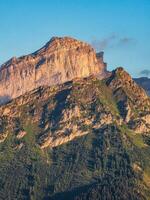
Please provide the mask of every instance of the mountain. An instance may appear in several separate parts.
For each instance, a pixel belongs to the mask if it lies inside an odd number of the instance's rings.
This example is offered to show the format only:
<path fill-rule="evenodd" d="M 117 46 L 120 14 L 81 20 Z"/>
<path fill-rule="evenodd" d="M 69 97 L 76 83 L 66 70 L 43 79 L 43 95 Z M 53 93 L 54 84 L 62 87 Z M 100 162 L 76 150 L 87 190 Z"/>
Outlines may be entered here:
<path fill-rule="evenodd" d="M 147 93 L 150 97 L 150 79 L 146 77 L 142 77 L 140 78 L 136 78 L 134 79 L 135 81 L 136 82 L 147 91 Z"/>
<path fill-rule="evenodd" d="M 94 53 L 94 57 L 102 63 L 96 73 L 95 66 L 93 72 L 81 77 L 76 76 L 62 83 L 49 85 L 42 85 L 15 98 L 8 103 L 0 106 L 0 199 L 23 200 L 33 199 L 40 200 L 108 200 L 145 200 L 150 199 L 150 99 L 147 95 L 144 89 L 140 87 L 122 67 L 117 68 L 110 73 L 108 73 L 102 60 L 103 52 L 97 55 Z M 84 64 L 84 53 L 82 48 L 80 62 Z M 67 59 L 62 52 L 62 60 Z M 43 50 L 33 53 L 36 55 Z"/>
<path fill-rule="evenodd" d="M 103 58 L 101 53 L 96 55 L 94 49 L 89 45 L 83 42 L 67 37 L 61 38 L 53 37 L 46 45 L 37 51 L 29 55 L 18 58 L 14 57 L 2 65 L 0 69 L 0 104 L 7 102 L 12 99 L 15 98 L 40 86 L 46 85 L 48 86 L 58 84 L 60 84 L 78 77 L 79 78 L 85 77 L 94 74 L 99 74 L 99 76 L 104 77 L 106 72 L 105 68 L 106 64 L 103 62 Z"/>

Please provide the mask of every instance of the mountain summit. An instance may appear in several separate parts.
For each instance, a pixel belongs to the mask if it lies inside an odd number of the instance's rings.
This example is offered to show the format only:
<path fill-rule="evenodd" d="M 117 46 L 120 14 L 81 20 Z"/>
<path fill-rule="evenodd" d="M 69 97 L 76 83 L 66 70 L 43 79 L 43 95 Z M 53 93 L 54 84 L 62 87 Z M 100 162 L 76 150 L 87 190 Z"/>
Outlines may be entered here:
<path fill-rule="evenodd" d="M 46 45 L 37 51 L 29 55 L 11 59 L 2 65 L 0 71 L 0 97 L 1 95 L 0 103 L 4 103 L 23 94 L 36 88 L 40 86 L 47 85 L 47 86 L 59 84 L 69 81 L 75 78 L 81 78 L 89 76 L 92 74 L 96 74 L 103 78 L 106 74 L 106 65 L 103 61 L 103 53 L 96 54 L 93 48 L 88 44 L 69 37 L 53 37 Z"/>

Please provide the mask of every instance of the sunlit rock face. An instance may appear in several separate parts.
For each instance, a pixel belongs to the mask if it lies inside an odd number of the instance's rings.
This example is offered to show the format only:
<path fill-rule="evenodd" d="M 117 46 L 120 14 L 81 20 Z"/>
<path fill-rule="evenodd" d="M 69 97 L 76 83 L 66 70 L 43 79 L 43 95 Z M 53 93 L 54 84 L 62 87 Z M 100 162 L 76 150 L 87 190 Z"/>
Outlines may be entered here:
<path fill-rule="evenodd" d="M 83 42 L 67 37 L 62 38 L 54 37 L 42 48 L 32 54 L 18 58 L 13 58 L 8 61 L 1 66 L 0 73 L 0 104 L 4 103 L 23 94 L 36 88 L 43 85 L 54 85 L 63 83 L 71 80 L 77 78 L 87 77 L 93 74 L 99 75 L 100 78 L 103 78 L 107 72 L 106 71 L 106 65 L 103 61 L 103 54 L 97 56 L 93 48 L 89 45 Z"/>

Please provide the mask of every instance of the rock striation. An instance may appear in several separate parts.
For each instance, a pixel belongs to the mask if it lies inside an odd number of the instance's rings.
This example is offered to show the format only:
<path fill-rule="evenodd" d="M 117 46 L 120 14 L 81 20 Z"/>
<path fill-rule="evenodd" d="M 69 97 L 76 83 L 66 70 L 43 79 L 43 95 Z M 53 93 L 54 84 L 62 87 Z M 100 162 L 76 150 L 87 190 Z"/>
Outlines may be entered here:
<path fill-rule="evenodd" d="M 0 69 L 0 104 L 4 103 L 36 88 L 40 86 L 47 86 L 59 84 L 69 81 L 75 78 L 81 78 L 90 76 L 92 74 L 97 74 L 101 78 L 103 78 L 107 72 L 106 69 L 106 63 L 103 62 L 103 53 L 96 54 L 94 50 L 91 46 L 86 43 L 67 37 L 60 38 L 58 37 L 53 37 L 46 45 L 37 51 L 29 55 L 11 59 L 2 65 Z"/>

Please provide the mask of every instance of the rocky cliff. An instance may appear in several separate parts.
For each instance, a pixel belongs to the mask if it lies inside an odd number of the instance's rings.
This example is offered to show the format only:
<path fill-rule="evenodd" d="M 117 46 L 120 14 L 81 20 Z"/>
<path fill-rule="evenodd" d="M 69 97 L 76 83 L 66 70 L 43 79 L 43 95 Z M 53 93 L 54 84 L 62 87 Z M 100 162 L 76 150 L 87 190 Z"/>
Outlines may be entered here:
<path fill-rule="evenodd" d="M 44 85 L 54 85 L 63 83 L 71 80 L 75 78 L 79 78 L 86 77 L 92 74 L 97 74 L 101 78 L 105 76 L 106 72 L 106 65 L 103 61 L 103 54 L 98 54 L 97 57 L 95 52 L 91 46 L 83 42 L 67 37 L 62 38 L 54 37 L 43 47 L 39 50 L 29 55 L 18 58 L 14 57 L 1 66 L 0 73 L 0 102 L 2 103 L 6 102 L 38 87 Z"/>

